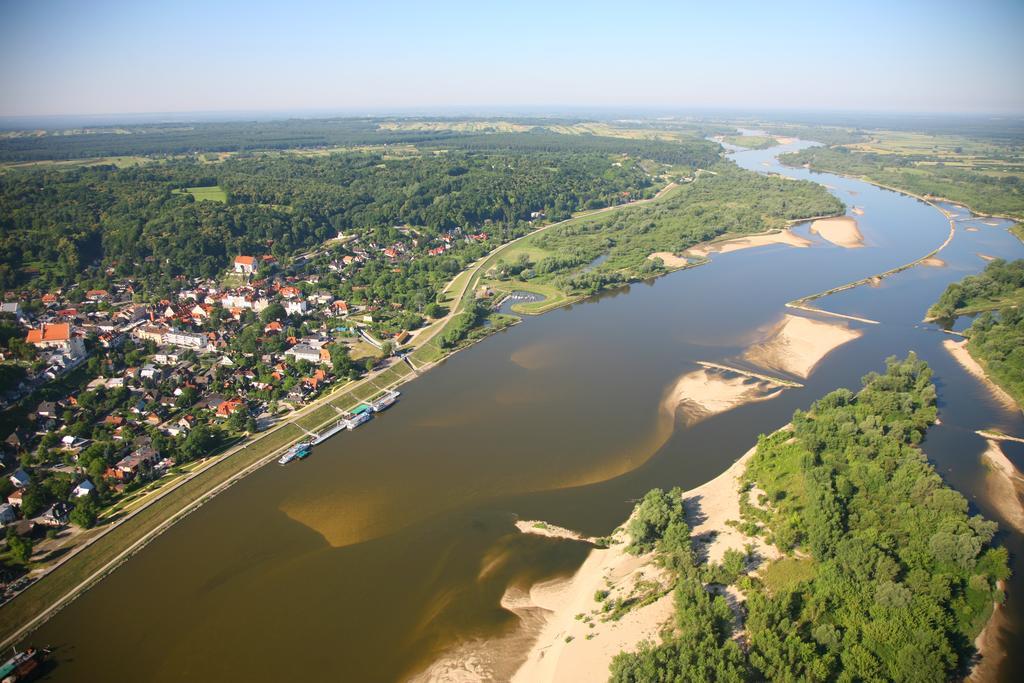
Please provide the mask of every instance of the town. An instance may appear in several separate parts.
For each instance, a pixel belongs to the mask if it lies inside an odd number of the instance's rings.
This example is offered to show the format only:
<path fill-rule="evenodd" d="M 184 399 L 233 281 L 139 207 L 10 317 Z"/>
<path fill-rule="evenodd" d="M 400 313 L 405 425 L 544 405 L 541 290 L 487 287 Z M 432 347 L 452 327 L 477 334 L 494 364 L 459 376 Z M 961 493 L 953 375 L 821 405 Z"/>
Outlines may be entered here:
<path fill-rule="evenodd" d="M 487 232 L 456 229 L 426 240 L 412 228 L 396 227 L 387 243 L 341 233 L 316 251 L 296 256 L 283 264 L 269 254 L 238 254 L 220 278 L 184 280 L 175 295 L 156 301 L 142 302 L 130 279 L 111 278 L 106 289 L 58 289 L 33 298 L 30 293 L 7 292 L 0 313 L 4 381 L 0 398 L 8 431 L 2 443 L 5 472 L 1 485 L 0 521 L 5 525 L 11 558 L 45 571 L 49 557 L 60 557 L 81 532 L 119 513 L 124 503 L 159 485 L 162 477 L 178 472 L 282 421 L 336 385 L 403 361 L 426 322 L 446 316 L 448 309 L 420 294 L 413 312 L 364 281 L 379 271 L 400 275 L 416 269 L 440 275 L 428 281 L 435 288 L 489 247 Z M 4 599 L 9 599 L 32 580 L 17 564 L 4 569 Z M 443 259 L 442 267 L 420 268 L 418 261 Z"/>

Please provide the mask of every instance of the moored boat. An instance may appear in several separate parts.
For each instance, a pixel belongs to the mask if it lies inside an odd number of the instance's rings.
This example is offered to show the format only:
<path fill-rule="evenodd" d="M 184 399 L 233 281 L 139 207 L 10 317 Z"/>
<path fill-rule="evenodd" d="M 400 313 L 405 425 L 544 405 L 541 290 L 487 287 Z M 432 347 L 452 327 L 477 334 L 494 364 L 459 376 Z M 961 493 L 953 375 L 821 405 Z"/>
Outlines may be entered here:
<path fill-rule="evenodd" d="M 372 402 L 371 406 L 375 412 L 380 412 L 386 409 L 395 403 L 400 395 L 400 392 L 394 391 L 388 392 L 382 397 Z"/>

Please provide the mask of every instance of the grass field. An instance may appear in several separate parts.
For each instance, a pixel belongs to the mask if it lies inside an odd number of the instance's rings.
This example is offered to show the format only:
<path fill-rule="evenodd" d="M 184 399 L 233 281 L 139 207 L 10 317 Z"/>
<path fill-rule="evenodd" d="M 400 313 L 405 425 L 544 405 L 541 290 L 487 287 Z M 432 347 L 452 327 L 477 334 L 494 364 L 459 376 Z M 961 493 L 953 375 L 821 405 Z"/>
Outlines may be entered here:
<path fill-rule="evenodd" d="M 49 160 L 25 162 L 14 162 L 0 164 L 0 172 L 16 170 L 69 170 L 77 168 L 106 165 L 113 165 L 119 168 L 125 168 L 154 163 L 156 159 L 140 156 L 114 156 L 107 157 L 67 160 Z"/>
<path fill-rule="evenodd" d="M 724 136 L 723 141 L 733 145 L 750 149 L 766 149 L 777 145 L 778 143 L 775 137 L 765 136 L 749 136 L 737 135 L 735 136 Z"/>
<path fill-rule="evenodd" d="M 192 195 L 196 201 L 215 201 L 223 203 L 227 203 L 227 195 L 225 191 L 217 185 L 210 187 L 193 187 L 182 190 L 175 190 L 174 193 L 178 194 L 187 193 Z"/>

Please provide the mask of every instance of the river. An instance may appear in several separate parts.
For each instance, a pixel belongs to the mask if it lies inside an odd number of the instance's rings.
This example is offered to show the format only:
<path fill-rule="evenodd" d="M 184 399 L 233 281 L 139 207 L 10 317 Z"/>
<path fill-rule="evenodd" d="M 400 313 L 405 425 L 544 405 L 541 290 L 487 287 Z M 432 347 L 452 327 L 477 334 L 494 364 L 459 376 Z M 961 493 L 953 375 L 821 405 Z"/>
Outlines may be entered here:
<path fill-rule="evenodd" d="M 854 324 L 864 335 L 827 356 L 804 384 L 769 401 L 743 406 L 688 427 L 659 410 L 666 389 L 698 361 L 726 361 L 742 352 L 757 333 L 781 319 L 785 302 L 915 260 L 946 240 L 950 224 L 933 206 L 864 182 L 777 165 L 776 154 L 806 145 L 798 141 L 781 149 L 733 152 L 732 158 L 747 169 L 815 180 L 864 213 L 857 216 L 867 247 L 841 250 L 796 228 L 816 244 L 807 250 L 778 245 L 712 256 L 712 263 L 604 294 L 519 324 L 453 356 L 440 367 L 405 386 L 400 403 L 358 430 L 333 437 L 303 462 L 265 467 L 197 509 L 44 625 L 28 640 L 55 646 L 58 663 L 48 681 L 317 680 L 390 681 L 406 679 L 441 658 L 470 658 L 481 674 L 506 677 L 507 654 L 525 647 L 519 618 L 499 605 L 506 589 L 572 573 L 586 556 L 588 545 L 521 534 L 513 526 L 517 518 L 546 520 L 593 535 L 607 534 L 626 518 L 636 499 L 653 486 L 690 488 L 717 476 L 764 434 L 787 422 L 791 414 L 837 386 L 858 387 L 861 375 L 882 368 L 885 357 L 915 351 L 933 366 L 939 391 L 941 424 L 931 428 L 922 447 L 944 478 L 988 517 L 999 519 L 986 497 L 978 427 L 993 427 L 1024 436 L 1022 415 L 1005 410 L 940 347 L 946 335 L 919 321 L 947 284 L 984 268 L 980 254 L 1024 258 L 1024 246 L 1000 225 L 971 220 L 964 209 L 953 242 L 939 255 L 946 267 L 921 267 L 815 302 L 824 309 L 880 321 L 878 325 Z M 1024 538 L 1001 532 L 1014 558 L 1006 614 L 1019 635 L 1024 613 Z M 1000 677 L 1011 680 L 1024 678 L 1024 653 L 1013 647 Z M 1009 457 L 1024 468 L 1023 449 L 1007 448 Z"/>

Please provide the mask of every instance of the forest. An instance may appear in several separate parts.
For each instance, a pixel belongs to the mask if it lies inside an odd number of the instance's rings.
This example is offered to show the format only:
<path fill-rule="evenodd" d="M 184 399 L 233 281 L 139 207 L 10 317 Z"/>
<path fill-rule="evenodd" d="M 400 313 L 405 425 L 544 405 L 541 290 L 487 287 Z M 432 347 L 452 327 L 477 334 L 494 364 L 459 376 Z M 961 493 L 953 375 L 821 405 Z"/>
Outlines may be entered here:
<path fill-rule="evenodd" d="M 868 373 L 859 393 L 840 388 L 793 416 L 791 428 L 762 437 L 742 479 L 741 504 L 743 533 L 762 536 L 784 554 L 755 574 L 726 571 L 697 561 L 678 492 L 647 494 L 629 529 L 635 539 L 657 551 L 660 563 L 676 572 L 676 620 L 661 643 L 643 645 L 638 652 L 618 654 L 611 667 L 612 681 L 772 681 L 946 680 L 964 673 L 973 651 L 973 640 L 1002 596 L 998 582 L 1008 576 L 1008 553 L 993 543 L 997 525 L 969 512 L 968 500 L 945 484 L 917 446 L 936 417 L 936 394 L 929 367 L 912 354 L 903 360 L 889 358 L 885 373 Z M 736 613 L 713 586 L 731 582 L 747 596 Z"/>
<path fill-rule="evenodd" d="M 0 287 L 31 286 L 38 289 L 79 283 L 102 287 L 108 267 L 116 277 L 136 278 L 144 290 L 159 293 L 171 290 L 176 277 L 213 277 L 223 270 L 236 253 L 271 253 L 280 259 L 318 245 L 341 231 L 358 233 L 409 224 L 432 236 L 459 226 L 478 228 L 492 222 L 499 242 L 526 231 L 532 212 L 542 212 L 552 219 L 566 217 L 575 211 L 618 203 L 625 197 L 641 196 L 653 183 L 641 157 L 609 153 L 620 142 L 631 145 L 641 141 L 596 142 L 583 136 L 561 136 L 573 139 L 573 146 L 555 151 L 513 148 L 493 151 L 451 150 L 395 157 L 379 152 L 352 151 L 316 156 L 265 154 L 233 157 L 215 165 L 184 158 L 130 168 L 101 166 L 63 170 L 16 171 L 0 175 Z M 695 144 L 655 143 L 678 146 L 671 156 L 683 171 L 711 163 L 718 159 L 717 144 L 697 140 Z M 228 202 L 198 201 L 180 189 L 217 186 L 225 191 Z"/>

